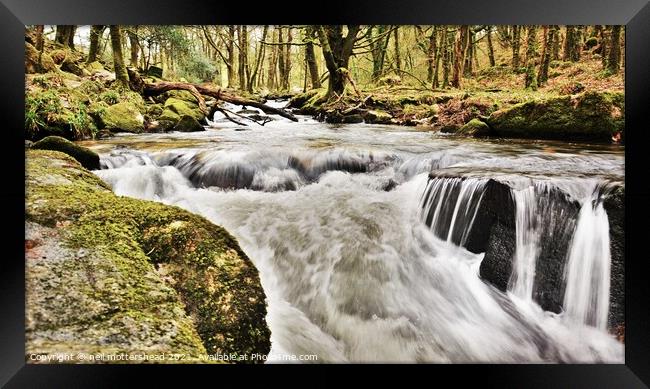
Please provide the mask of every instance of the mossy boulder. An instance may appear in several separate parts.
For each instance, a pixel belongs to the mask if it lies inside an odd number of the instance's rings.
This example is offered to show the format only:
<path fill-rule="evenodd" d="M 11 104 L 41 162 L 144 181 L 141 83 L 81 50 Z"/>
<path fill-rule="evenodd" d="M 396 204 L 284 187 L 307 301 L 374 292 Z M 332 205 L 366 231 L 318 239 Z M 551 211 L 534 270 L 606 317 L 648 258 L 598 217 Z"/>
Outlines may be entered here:
<path fill-rule="evenodd" d="M 57 136 L 48 136 L 30 145 L 32 149 L 49 150 L 60 151 L 74 158 L 85 168 L 91 170 L 99 169 L 99 165 L 100 159 L 98 154 L 87 148 L 75 144 L 67 139 Z"/>
<path fill-rule="evenodd" d="M 188 132 L 205 131 L 205 128 L 194 118 L 188 115 L 184 115 L 173 128 L 174 131 L 184 132 Z"/>
<path fill-rule="evenodd" d="M 458 128 L 457 134 L 461 135 L 465 135 L 477 137 L 490 136 L 490 127 L 484 122 L 479 119 L 474 118 L 459 129 Z"/>
<path fill-rule="evenodd" d="M 55 72 L 59 70 L 49 54 L 45 52 L 41 54 L 33 45 L 29 43 L 25 43 L 25 74 L 38 73 Z M 39 63 L 39 57 L 40 59 L 40 66 Z"/>
<path fill-rule="evenodd" d="M 103 65 L 98 61 L 93 61 L 95 62 L 87 63 L 85 66 L 85 67 L 91 74 L 104 71 L 105 69 Z"/>
<path fill-rule="evenodd" d="M 197 102 L 192 102 L 173 97 L 172 97 L 165 100 L 164 108 L 178 115 L 180 121 L 180 117 L 187 115 L 192 117 L 200 122 L 205 120 L 205 116 L 196 103 Z"/>
<path fill-rule="evenodd" d="M 144 117 L 135 103 L 126 101 L 109 106 L 101 112 L 100 116 L 103 127 L 114 132 L 126 132 L 139 133 L 144 130 Z"/>
<path fill-rule="evenodd" d="M 155 66 L 149 66 L 146 73 L 147 76 L 154 77 L 160 79 L 162 79 L 163 75 L 163 69 L 159 67 Z"/>
<path fill-rule="evenodd" d="M 74 74 L 75 75 L 80 77 L 91 74 L 88 71 L 84 69 L 75 62 L 71 60 L 67 59 L 61 64 L 60 69 L 63 71 Z"/>
<path fill-rule="evenodd" d="M 623 93 L 605 92 L 586 92 L 576 96 L 564 96 L 521 103 L 505 109 L 494 112 L 487 118 L 487 123 L 497 136 L 522 138 L 545 139 L 572 140 L 610 141 L 613 134 L 624 130 L 624 97 Z"/>
<path fill-rule="evenodd" d="M 390 124 L 393 118 L 390 114 L 382 110 L 368 110 L 364 115 L 364 119 L 366 123 L 375 124 Z"/>
<path fill-rule="evenodd" d="M 256 268 L 227 231 L 203 218 L 176 207 L 114 195 L 107 184 L 66 155 L 55 151 L 28 150 L 26 176 L 26 353 L 50 355 L 62 354 L 125 353 L 132 355 L 172 353 L 183 354 L 183 362 L 201 361 L 204 354 L 234 354 L 238 355 L 267 354 L 270 349 L 270 333 L 265 321 L 266 311 L 265 298 Z"/>

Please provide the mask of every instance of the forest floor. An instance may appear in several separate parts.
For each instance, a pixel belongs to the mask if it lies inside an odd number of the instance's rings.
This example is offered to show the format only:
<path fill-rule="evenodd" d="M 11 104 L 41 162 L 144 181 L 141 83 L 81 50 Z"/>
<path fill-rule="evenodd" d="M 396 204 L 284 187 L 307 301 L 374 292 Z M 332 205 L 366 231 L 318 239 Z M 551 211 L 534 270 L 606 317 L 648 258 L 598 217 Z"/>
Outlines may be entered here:
<path fill-rule="evenodd" d="M 604 108 L 615 119 L 621 119 L 624 113 L 624 74 L 610 75 L 603 72 L 600 59 L 594 58 L 575 63 L 558 61 L 552 61 L 548 81 L 545 85 L 536 89 L 523 89 L 525 74 L 514 72 L 510 66 L 498 66 L 483 69 L 477 72 L 476 77 L 464 80 L 463 89 L 444 88 L 432 89 L 414 86 L 401 85 L 399 77 L 387 78 L 389 82 L 382 86 L 360 88 L 358 92 L 349 87 L 343 97 L 339 99 L 324 101 L 325 89 L 308 91 L 293 97 L 289 106 L 301 113 L 311 114 L 330 123 L 353 123 L 362 121 L 386 124 L 417 126 L 425 130 L 459 133 L 460 129 L 474 119 L 485 121 L 495 112 L 507 110 L 516 105 L 527 103 L 541 103 L 540 111 L 551 111 L 545 104 L 568 99 L 575 105 L 576 99 L 584 95 L 613 96 L 621 102 Z M 570 112 L 565 112 L 567 125 L 575 124 L 573 119 L 580 119 Z M 609 132 L 614 136 L 624 128 L 616 123 Z M 552 134 L 531 134 L 531 138 L 556 137 Z M 594 115 L 598 115 L 598 107 L 592 107 Z M 554 118 L 548 118 L 549 125 L 553 125 Z M 598 120 L 607 124 L 608 120 Z"/>
<path fill-rule="evenodd" d="M 583 140 L 606 142 L 624 140 L 624 74 L 608 75 L 602 71 L 602 64 L 599 58 L 584 58 L 578 63 L 551 61 L 548 82 L 535 90 L 523 88 L 525 75 L 505 65 L 480 69 L 473 77 L 464 79 L 462 89 L 445 88 L 433 89 L 410 85 L 395 76 L 384 77 L 377 85 L 364 85 L 357 88 L 349 84 L 343 96 L 325 99 L 325 87 L 296 94 L 270 93 L 253 95 L 233 90 L 227 92 L 261 101 L 282 96 L 291 98 L 287 107 L 298 113 L 311 115 L 328 123 L 370 123 L 417 126 L 423 130 L 444 132 L 468 136 L 522 137 L 540 139 Z M 36 66 L 38 52 L 26 41 L 26 102 L 25 125 L 27 140 L 37 140 L 49 135 L 57 135 L 73 140 L 105 137 L 117 132 L 200 131 L 206 123 L 206 113 L 201 111 L 194 97 L 186 91 L 171 91 L 152 98 L 116 86 L 115 77 L 109 65 L 96 62 L 86 64 L 78 53 L 54 46 L 46 48 L 40 66 Z M 145 82 L 178 81 L 168 80 L 144 74 Z M 214 106 L 218 101 L 206 101 Z"/>

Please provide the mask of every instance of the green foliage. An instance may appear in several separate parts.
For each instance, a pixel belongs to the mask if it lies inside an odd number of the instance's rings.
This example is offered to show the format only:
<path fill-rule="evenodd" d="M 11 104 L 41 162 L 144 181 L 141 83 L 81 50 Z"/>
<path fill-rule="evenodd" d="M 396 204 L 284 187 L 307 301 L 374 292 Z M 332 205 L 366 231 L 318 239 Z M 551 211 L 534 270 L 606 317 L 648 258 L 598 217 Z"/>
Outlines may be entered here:
<path fill-rule="evenodd" d="M 182 64 L 178 72 L 178 76 L 185 78 L 190 82 L 206 82 L 213 81 L 218 75 L 218 69 L 212 61 L 202 55 L 200 55 L 193 53 L 195 54 L 189 56 Z"/>
<path fill-rule="evenodd" d="M 77 138 L 82 138 L 85 136 L 89 135 L 94 138 L 97 132 L 97 129 L 88 113 L 88 107 L 83 103 L 79 102 L 73 110 L 69 120 L 73 131 Z"/>
<path fill-rule="evenodd" d="M 116 90 L 110 89 L 104 92 L 100 95 L 100 99 L 110 105 L 112 105 L 118 103 L 120 99 L 120 95 Z"/>

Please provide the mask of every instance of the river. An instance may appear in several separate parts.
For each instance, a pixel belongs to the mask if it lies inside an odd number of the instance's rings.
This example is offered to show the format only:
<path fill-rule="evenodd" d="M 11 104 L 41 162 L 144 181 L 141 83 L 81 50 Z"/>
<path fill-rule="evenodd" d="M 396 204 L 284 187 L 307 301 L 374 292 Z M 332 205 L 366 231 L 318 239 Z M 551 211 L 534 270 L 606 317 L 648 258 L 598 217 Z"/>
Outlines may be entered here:
<path fill-rule="evenodd" d="M 482 140 L 458 138 L 407 127 L 362 124 L 328 125 L 301 115 L 297 124 L 279 117 L 263 126 L 251 123 L 246 128 L 216 116 L 205 132 L 123 135 L 104 140 L 80 142 L 100 153 L 102 169 L 95 172 L 119 194 L 176 205 L 203 216 L 231 231 L 258 269 L 268 301 L 267 321 L 272 333 L 271 359 L 290 354 L 316 354 L 319 362 L 380 361 L 457 363 L 468 362 L 604 362 L 623 363 L 625 347 L 606 331 L 609 290 L 609 242 L 606 211 L 590 202 L 596 187 L 607 182 L 624 183 L 624 148 L 617 146 L 519 140 Z M 565 307 L 561 314 L 543 311 L 531 297 L 536 252 L 540 242 L 538 211 L 529 205 L 535 187 L 558 187 L 582 205 L 567 257 Z M 517 209 L 517 245 L 511 281 L 505 294 L 480 279 L 478 270 L 484 254 L 471 252 L 462 247 L 487 178 L 497 179 L 511 186 Z M 429 174 L 457 177 L 433 179 L 429 180 Z M 453 202 L 445 193 L 458 191 Z"/>

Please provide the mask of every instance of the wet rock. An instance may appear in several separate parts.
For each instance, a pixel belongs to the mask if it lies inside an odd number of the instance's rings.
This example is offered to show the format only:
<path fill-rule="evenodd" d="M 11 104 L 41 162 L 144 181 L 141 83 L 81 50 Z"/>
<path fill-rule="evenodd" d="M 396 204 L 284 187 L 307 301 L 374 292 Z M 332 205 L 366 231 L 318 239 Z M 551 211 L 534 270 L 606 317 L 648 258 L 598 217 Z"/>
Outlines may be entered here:
<path fill-rule="evenodd" d="M 607 213 L 609 222 L 610 234 L 611 270 L 612 279 L 610 287 L 610 308 L 609 321 L 610 327 L 622 326 L 625 321 L 625 256 L 625 249 L 624 245 L 625 241 L 624 229 L 625 213 L 625 187 L 621 185 L 605 189 L 603 205 Z"/>
<path fill-rule="evenodd" d="M 53 150 L 62 152 L 74 158 L 86 169 L 93 170 L 99 169 L 99 162 L 100 160 L 98 154 L 87 148 L 77 145 L 70 141 L 64 138 L 56 136 L 48 136 L 32 144 L 30 149 L 43 150 Z"/>
<path fill-rule="evenodd" d="M 344 115 L 342 121 L 344 123 L 351 123 L 349 124 L 358 123 L 362 123 L 363 121 L 363 117 L 359 114 L 350 114 L 348 115 Z"/>
<path fill-rule="evenodd" d="M 88 71 L 85 71 L 77 64 L 74 61 L 67 59 L 61 64 L 60 69 L 63 71 L 74 74 L 80 77 L 86 75 Z"/>
<path fill-rule="evenodd" d="M 461 127 L 456 133 L 460 135 L 465 135 L 477 137 L 482 137 L 490 135 L 490 128 L 487 124 L 480 120 L 475 118 Z"/>
<path fill-rule="evenodd" d="M 159 67 L 155 66 L 149 66 L 146 73 L 147 76 L 154 77 L 161 79 L 162 79 L 163 75 L 163 69 Z"/>
<path fill-rule="evenodd" d="M 255 121 L 259 122 L 264 123 L 275 120 L 275 119 L 271 117 L 266 115 L 256 114 L 251 114 L 253 115 L 248 115 L 247 117 Z"/>
<path fill-rule="evenodd" d="M 540 237 L 539 254 L 536 263 L 536 269 L 533 292 L 533 299 L 538 302 L 543 309 L 557 313 L 561 311 L 563 299 L 563 274 L 571 239 L 580 207 L 578 203 L 569 199 L 567 195 L 557 189 L 540 189 L 536 195 L 536 208 L 537 226 Z M 503 291 L 507 289 L 512 272 L 512 264 L 516 248 L 516 205 L 510 194 L 506 197 L 505 190 L 500 183 L 498 190 L 486 190 L 481 207 L 477 215 L 477 223 L 472 232 L 480 237 L 470 242 L 474 244 L 470 251 L 480 252 L 481 245 L 485 240 L 485 234 L 479 230 L 485 229 L 490 232 L 485 247 L 485 256 L 480 268 L 480 276 Z"/>
<path fill-rule="evenodd" d="M 241 115 L 255 115 L 260 114 L 260 111 L 253 109 L 243 109 L 237 112 L 237 113 Z"/>
<path fill-rule="evenodd" d="M 538 191 L 535 215 L 540 217 L 538 226 L 540 237 L 539 255 L 537 259 L 533 291 L 533 298 L 544 310 L 561 313 L 564 297 L 564 272 L 581 205 L 559 189 L 553 188 L 545 188 Z M 516 206 L 507 185 L 491 180 L 486 186 L 482 201 L 466 244 L 467 249 L 476 253 L 484 252 L 485 256 L 480 266 L 480 277 L 505 292 L 513 270 L 513 260 L 516 248 Z M 624 187 L 618 187 L 614 189 L 608 189 L 605 195 L 604 205 L 610 221 L 610 245 L 612 261 L 610 301 L 610 328 L 624 323 L 624 229 L 623 225 L 624 205 Z"/>
<path fill-rule="evenodd" d="M 194 118 L 185 114 L 174 127 L 172 130 L 182 132 L 190 132 L 205 131 L 205 128 Z"/>
<path fill-rule="evenodd" d="M 366 123 L 375 124 L 390 124 L 393 118 L 390 114 L 384 111 L 380 110 L 367 110 L 363 117 Z"/>

